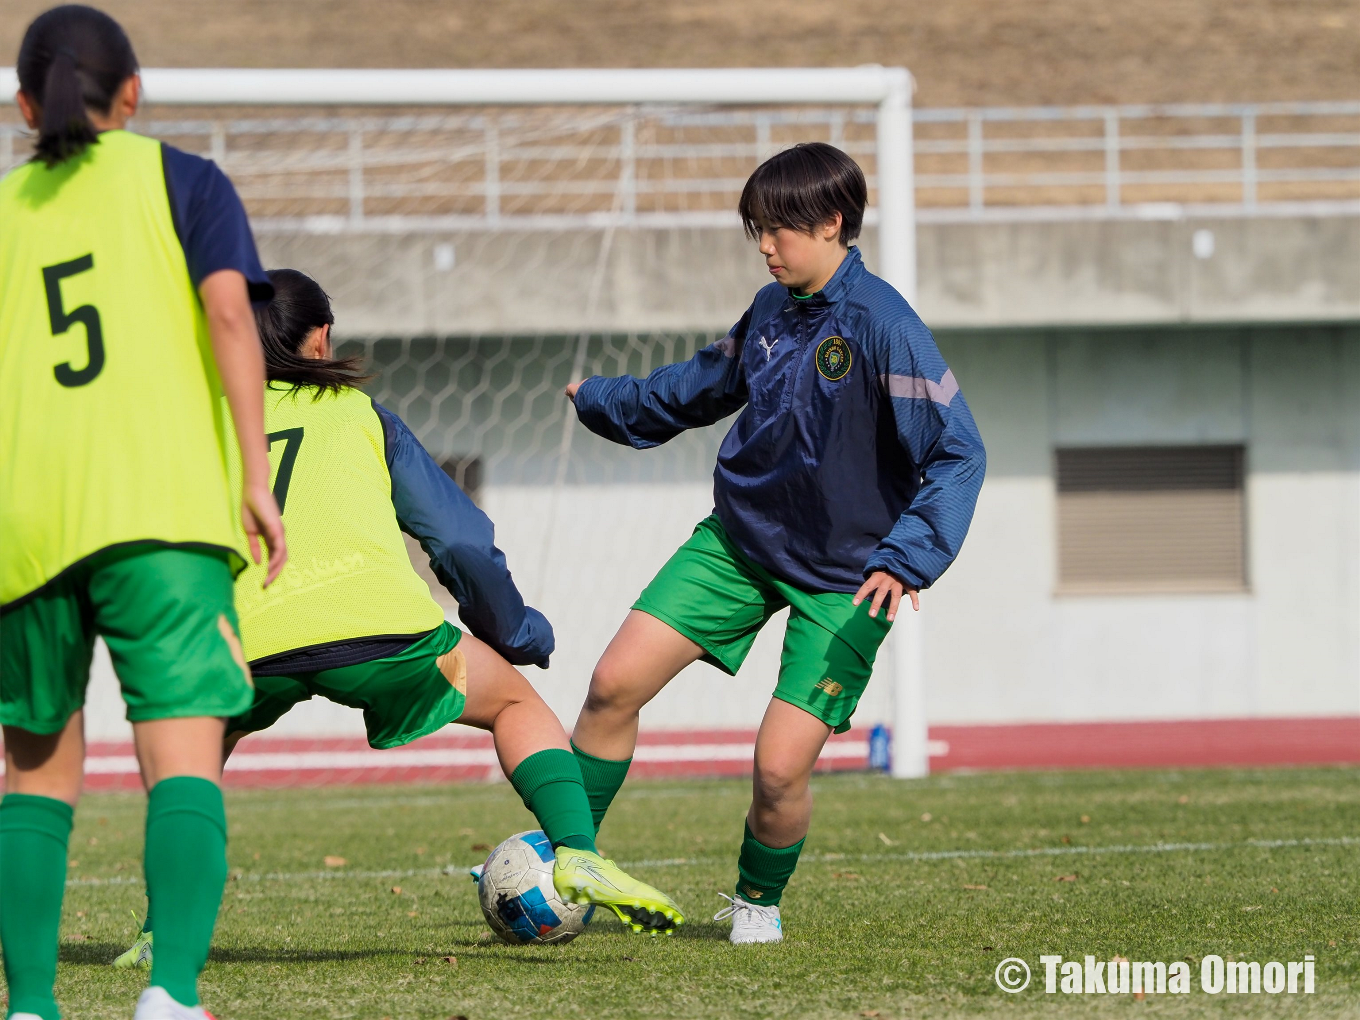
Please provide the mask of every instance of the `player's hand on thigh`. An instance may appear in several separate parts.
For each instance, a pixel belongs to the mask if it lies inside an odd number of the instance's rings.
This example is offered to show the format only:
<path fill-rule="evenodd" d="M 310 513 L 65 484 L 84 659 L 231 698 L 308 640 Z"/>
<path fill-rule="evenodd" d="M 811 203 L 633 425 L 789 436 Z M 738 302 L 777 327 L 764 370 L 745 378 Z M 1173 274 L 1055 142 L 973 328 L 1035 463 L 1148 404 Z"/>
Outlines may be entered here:
<path fill-rule="evenodd" d="M 885 601 L 888 605 L 886 618 L 890 622 L 895 621 L 904 592 L 908 595 L 914 611 L 919 611 L 918 590 L 906 587 L 903 583 L 884 571 L 875 571 L 863 584 L 854 596 L 853 605 L 859 606 L 864 599 L 872 595 L 869 617 L 876 618 Z"/>

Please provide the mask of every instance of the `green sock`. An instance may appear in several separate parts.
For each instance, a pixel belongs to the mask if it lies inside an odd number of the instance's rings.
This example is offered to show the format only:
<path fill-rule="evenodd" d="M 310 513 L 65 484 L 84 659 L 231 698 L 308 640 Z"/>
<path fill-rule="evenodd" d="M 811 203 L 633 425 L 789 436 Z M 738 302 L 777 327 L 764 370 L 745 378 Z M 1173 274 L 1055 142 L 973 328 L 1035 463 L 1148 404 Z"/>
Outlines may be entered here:
<path fill-rule="evenodd" d="M 45 797 L 12 793 L 0 800 L 0 939 L 4 948 L 4 969 L 9 995 L 8 1013 L 30 1012 L 48 1020 L 59 1020 L 60 1015 L 54 996 L 60 919 L 67 869 L 67 847 L 73 821 L 73 808 L 65 802 Z"/>
<path fill-rule="evenodd" d="M 806 838 L 787 848 L 771 848 L 759 842 L 752 833 L 748 822 L 745 827 L 738 865 L 739 877 L 735 892 L 748 902 L 765 906 L 779 905 L 784 889 L 796 868 Z"/>
<path fill-rule="evenodd" d="M 150 900 L 148 896 L 147 901 L 145 917 L 141 929 L 141 933 L 150 933 L 153 931 L 152 922 L 152 909 Z"/>
<path fill-rule="evenodd" d="M 600 758 L 583 751 L 573 743 L 572 750 L 579 765 L 589 803 L 595 830 L 597 834 L 607 811 L 627 775 L 632 759 L 614 760 Z"/>
<path fill-rule="evenodd" d="M 187 1006 L 198 1005 L 197 978 L 206 961 L 226 879 L 226 823 L 222 792 L 216 784 L 201 778 L 180 776 L 162 780 L 151 789 L 148 800 L 144 861 L 148 900 L 161 905 L 156 914 L 156 941 L 150 984 L 164 988 L 175 1001 Z"/>
<path fill-rule="evenodd" d="M 534 814 L 553 847 L 565 846 L 575 849 L 596 852 L 590 806 L 582 781 L 580 768 L 571 753 L 562 749 L 547 749 L 530 755 L 517 766 L 510 777 L 510 781 L 528 809 Z"/>

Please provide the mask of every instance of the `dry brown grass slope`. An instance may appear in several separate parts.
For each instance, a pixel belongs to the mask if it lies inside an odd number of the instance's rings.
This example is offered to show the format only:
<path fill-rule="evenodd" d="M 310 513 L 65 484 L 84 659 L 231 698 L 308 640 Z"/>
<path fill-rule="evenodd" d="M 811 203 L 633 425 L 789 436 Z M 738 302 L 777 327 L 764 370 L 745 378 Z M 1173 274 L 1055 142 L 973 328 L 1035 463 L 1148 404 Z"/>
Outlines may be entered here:
<path fill-rule="evenodd" d="M 941 105 L 1360 98 L 1360 4 L 1355 0 L 935 0 L 782 0 L 778 5 L 745 0 L 492 0 L 104 0 L 103 6 L 126 24 L 147 66 L 400 66 L 483 67 L 803 65 L 906 64 L 918 76 L 920 104 Z M 27 20 L 50 4 L 44 0 L 1 0 L 0 5 L 0 62 L 11 63 Z"/>

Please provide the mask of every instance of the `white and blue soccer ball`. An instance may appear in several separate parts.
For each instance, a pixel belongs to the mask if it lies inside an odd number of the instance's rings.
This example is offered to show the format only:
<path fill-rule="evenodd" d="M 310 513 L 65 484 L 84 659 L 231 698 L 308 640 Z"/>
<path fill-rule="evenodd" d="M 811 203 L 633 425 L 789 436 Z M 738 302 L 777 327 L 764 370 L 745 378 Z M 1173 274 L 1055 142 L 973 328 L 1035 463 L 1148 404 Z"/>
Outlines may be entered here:
<path fill-rule="evenodd" d="M 561 900 L 553 884 L 555 853 L 546 835 L 539 829 L 512 835 L 493 850 L 482 867 L 471 872 L 478 885 L 479 901 L 486 920 L 493 933 L 510 944 L 565 944 L 581 933 L 593 915 L 594 904 L 568 904 Z"/>

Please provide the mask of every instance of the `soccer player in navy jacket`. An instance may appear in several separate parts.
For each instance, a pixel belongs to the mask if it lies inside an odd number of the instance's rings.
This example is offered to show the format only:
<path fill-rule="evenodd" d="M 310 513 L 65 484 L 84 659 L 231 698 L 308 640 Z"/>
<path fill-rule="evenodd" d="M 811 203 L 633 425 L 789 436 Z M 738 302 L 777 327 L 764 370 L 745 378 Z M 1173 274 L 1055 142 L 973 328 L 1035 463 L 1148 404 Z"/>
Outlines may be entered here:
<path fill-rule="evenodd" d="M 773 276 L 728 335 L 685 362 L 661 367 L 646 377 L 590 378 L 566 388 L 582 424 L 607 439 L 643 450 L 741 411 L 719 449 L 714 478 L 715 508 L 642 593 L 595 669 L 573 736 L 597 828 L 625 777 L 635 745 L 639 710 L 685 667 L 699 658 L 735 675 L 765 621 L 785 606 L 790 608 L 778 681 L 756 741 L 752 802 L 741 846 L 735 895 L 715 919 L 731 917 L 733 943 L 781 941 L 780 898 L 797 862 L 811 818 L 810 774 L 826 739 L 849 723 L 904 594 L 919 609 L 918 592 L 934 583 L 957 556 L 971 521 L 985 469 L 985 453 L 974 419 L 930 332 L 896 289 L 866 270 L 856 246 L 868 192 L 863 172 L 849 156 L 828 144 L 810 142 L 782 152 L 760 165 L 744 187 L 738 211 Z"/>

